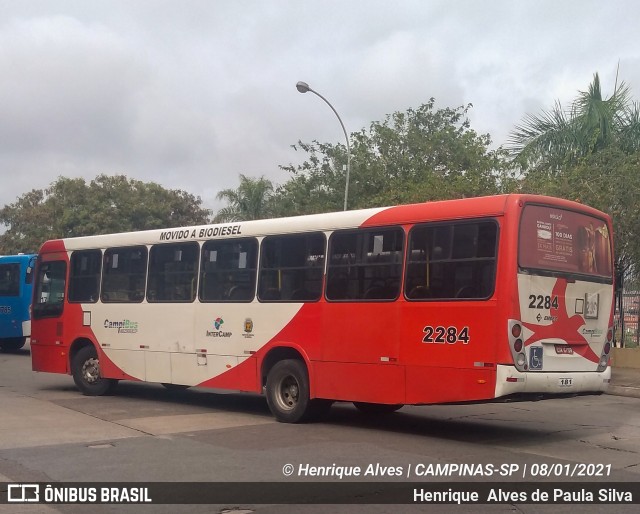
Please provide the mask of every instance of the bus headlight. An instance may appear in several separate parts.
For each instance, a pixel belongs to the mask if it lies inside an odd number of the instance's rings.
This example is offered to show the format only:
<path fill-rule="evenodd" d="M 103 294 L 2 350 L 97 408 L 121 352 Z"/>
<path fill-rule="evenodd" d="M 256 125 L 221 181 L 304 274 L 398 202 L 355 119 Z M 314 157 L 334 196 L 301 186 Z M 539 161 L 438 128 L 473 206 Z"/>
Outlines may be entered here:
<path fill-rule="evenodd" d="M 516 358 L 516 362 L 519 367 L 523 367 L 526 362 L 526 358 L 524 354 L 523 353 L 519 353 Z"/>

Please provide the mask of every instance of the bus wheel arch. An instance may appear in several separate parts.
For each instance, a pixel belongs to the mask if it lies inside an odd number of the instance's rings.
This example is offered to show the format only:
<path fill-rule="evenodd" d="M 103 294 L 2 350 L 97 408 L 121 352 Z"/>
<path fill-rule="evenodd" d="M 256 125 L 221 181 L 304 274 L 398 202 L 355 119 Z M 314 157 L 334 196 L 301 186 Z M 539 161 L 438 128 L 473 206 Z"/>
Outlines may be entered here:
<path fill-rule="evenodd" d="M 0 351 L 7 352 L 15 352 L 23 348 L 26 343 L 26 337 L 13 337 L 11 338 L 6 338 L 0 339 Z"/>
<path fill-rule="evenodd" d="M 107 394 L 112 391 L 117 384 L 117 380 L 103 377 L 101 372 L 98 353 L 92 342 L 86 339 L 81 339 L 76 341 L 72 344 L 69 356 L 70 362 L 70 370 L 77 388 L 85 395 L 90 396 L 98 396 Z"/>
<path fill-rule="evenodd" d="M 332 402 L 328 400 L 311 398 L 309 373 L 306 361 L 298 351 L 289 347 L 278 347 L 268 353 L 263 362 L 261 371 L 262 383 L 269 408 L 276 419 L 281 422 L 296 423 L 315 420 L 327 413 L 331 406 Z"/>

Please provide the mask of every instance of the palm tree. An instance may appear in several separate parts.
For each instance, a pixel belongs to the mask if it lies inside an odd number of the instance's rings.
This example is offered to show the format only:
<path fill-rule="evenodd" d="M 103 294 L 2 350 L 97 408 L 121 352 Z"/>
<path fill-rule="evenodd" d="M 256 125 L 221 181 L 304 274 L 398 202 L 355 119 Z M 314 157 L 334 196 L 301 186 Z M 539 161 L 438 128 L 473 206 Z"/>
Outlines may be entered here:
<path fill-rule="evenodd" d="M 271 215 L 271 201 L 274 189 L 272 182 L 263 176 L 259 178 L 250 178 L 240 173 L 240 186 L 236 189 L 225 189 L 220 191 L 215 197 L 219 200 L 227 200 L 228 206 L 219 210 L 214 218 L 214 222 L 223 222 L 242 221 L 269 218 Z"/>
<path fill-rule="evenodd" d="M 622 286 L 621 276 L 637 280 L 640 275 L 640 243 L 637 237 L 640 216 L 637 206 L 640 202 L 638 164 L 640 157 L 640 106 L 631 100 L 630 90 L 624 83 L 616 84 L 612 97 L 605 98 L 602 93 L 599 77 L 597 72 L 587 90 L 580 92 L 568 110 L 563 109 L 559 102 L 550 110 L 537 115 L 527 115 L 511 134 L 509 150 L 523 175 L 520 186 L 523 191 L 559 196 L 580 201 L 609 213 L 613 219 L 615 228 L 616 268 L 617 285 Z M 617 297 L 619 307 L 622 296 Z"/>
<path fill-rule="evenodd" d="M 562 166 L 576 163 L 581 158 L 617 145 L 626 154 L 638 150 L 640 142 L 640 110 L 638 104 L 632 101 L 629 88 L 623 82 L 616 86 L 613 95 L 608 98 L 603 98 L 599 77 L 597 73 L 586 91 L 581 91 L 568 110 L 564 109 L 558 100 L 552 109 L 539 115 L 527 114 L 520 125 L 516 126 L 509 138 L 509 150 L 516 161 L 525 168 L 543 166 L 558 169 Z"/>

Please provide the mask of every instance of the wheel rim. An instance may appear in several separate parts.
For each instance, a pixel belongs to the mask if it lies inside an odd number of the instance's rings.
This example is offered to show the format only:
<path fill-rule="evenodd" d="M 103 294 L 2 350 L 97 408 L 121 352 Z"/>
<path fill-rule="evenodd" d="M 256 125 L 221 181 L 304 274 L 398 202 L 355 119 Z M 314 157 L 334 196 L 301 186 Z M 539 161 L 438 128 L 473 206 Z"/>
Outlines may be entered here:
<path fill-rule="evenodd" d="M 284 377 L 280 380 L 276 389 L 277 393 L 275 399 L 280 409 L 290 411 L 296 408 L 299 398 L 299 384 L 295 377 L 289 375 Z"/>
<path fill-rule="evenodd" d="M 86 383 L 93 384 L 97 382 L 100 379 L 99 361 L 97 358 L 89 358 L 84 362 L 81 370 L 81 374 Z"/>

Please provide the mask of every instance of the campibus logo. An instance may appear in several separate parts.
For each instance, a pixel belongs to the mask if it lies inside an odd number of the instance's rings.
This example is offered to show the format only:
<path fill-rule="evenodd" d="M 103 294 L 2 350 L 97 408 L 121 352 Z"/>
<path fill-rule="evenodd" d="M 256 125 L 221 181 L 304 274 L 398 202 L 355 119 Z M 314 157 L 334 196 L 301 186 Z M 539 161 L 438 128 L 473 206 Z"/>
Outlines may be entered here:
<path fill-rule="evenodd" d="M 118 333 L 138 333 L 138 321 L 132 321 L 127 319 L 114 321 L 105 319 L 104 324 L 104 329 L 116 329 Z"/>

